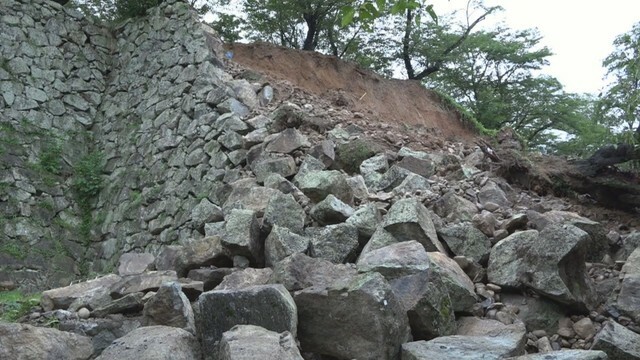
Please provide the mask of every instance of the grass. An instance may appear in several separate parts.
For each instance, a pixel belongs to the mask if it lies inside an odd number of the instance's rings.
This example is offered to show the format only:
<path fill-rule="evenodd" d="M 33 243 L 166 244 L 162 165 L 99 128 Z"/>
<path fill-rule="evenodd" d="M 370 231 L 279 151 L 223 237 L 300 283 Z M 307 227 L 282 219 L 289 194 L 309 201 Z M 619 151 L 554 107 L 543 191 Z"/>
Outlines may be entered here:
<path fill-rule="evenodd" d="M 488 129 L 484 127 L 484 125 L 477 120 L 470 111 L 457 102 L 454 98 L 447 94 L 437 89 L 429 89 L 436 94 L 439 99 L 440 104 L 444 106 L 447 110 L 452 111 L 458 114 L 462 121 L 470 125 L 482 135 L 493 136 L 496 134 L 496 130 Z"/>
<path fill-rule="evenodd" d="M 5 241 L 0 247 L 0 252 L 8 255 L 18 260 L 23 260 L 27 257 L 27 252 L 25 248 L 15 241 Z"/>
<path fill-rule="evenodd" d="M 34 294 L 26 295 L 17 290 L 13 290 L 9 291 L 0 291 L 0 321 L 15 322 L 23 316 L 29 313 L 32 308 L 40 303 L 41 294 Z"/>

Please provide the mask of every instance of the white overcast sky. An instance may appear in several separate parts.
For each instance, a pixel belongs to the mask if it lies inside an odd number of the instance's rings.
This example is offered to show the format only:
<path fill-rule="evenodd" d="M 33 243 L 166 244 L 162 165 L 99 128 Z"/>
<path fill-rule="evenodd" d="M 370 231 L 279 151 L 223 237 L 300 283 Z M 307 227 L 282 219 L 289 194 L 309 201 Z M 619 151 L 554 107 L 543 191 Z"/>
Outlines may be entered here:
<path fill-rule="evenodd" d="M 486 0 L 484 4 L 501 6 L 506 10 L 491 16 L 491 20 L 487 19 L 487 25 L 494 25 L 497 20 L 502 20 L 510 27 L 515 29 L 538 28 L 543 37 L 542 44 L 550 48 L 555 55 L 550 60 L 550 65 L 545 72 L 559 79 L 568 92 L 587 92 L 598 94 L 605 84 L 605 71 L 601 63 L 613 49 L 612 43 L 617 35 L 630 31 L 635 23 L 640 21 L 640 0 L 610 0 L 604 1 L 582 0 Z M 452 10 L 465 8 L 468 0 L 431 0 L 437 13 L 447 13 Z"/>

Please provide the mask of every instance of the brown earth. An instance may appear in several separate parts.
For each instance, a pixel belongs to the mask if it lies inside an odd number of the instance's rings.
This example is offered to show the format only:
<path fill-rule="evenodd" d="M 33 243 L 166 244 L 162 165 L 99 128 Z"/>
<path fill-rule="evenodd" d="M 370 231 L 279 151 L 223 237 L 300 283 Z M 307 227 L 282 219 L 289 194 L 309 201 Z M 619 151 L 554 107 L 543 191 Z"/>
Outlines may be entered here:
<path fill-rule="evenodd" d="M 291 100 L 297 103 L 306 103 L 321 108 L 336 108 L 328 112 L 334 124 L 355 125 L 364 130 L 365 135 L 397 149 L 405 145 L 416 150 L 453 148 L 450 143 L 461 143 L 468 153 L 473 150 L 480 136 L 453 111 L 442 104 L 435 93 L 425 88 L 417 81 L 389 79 L 338 58 L 317 53 L 286 48 L 264 43 L 235 44 L 225 46 L 233 52 L 233 61 L 229 63 L 231 72 L 240 77 L 244 71 L 255 71 L 260 79 L 270 83 L 276 89 L 277 104 Z M 564 157 L 529 154 L 526 158 L 520 150 L 513 153 L 508 145 L 505 149 L 499 140 L 491 144 L 502 158 L 500 164 L 492 164 L 488 159 L 485 170 L 493 171 L 524 191 L 531 191 L 544 197 L 543 202 L 550 204 L 562 203 L 559 209 L 572 211 L 602 223 L 609 229 L 625 232 L 640 226 L 640 220 L 635 212 L 629 212 L 608 208 L 579 192 L 563 190 L 563 184 L 558 185 L 558 175 L 573 167 Z"/>
<path fill-rule="evenodd" d="M 344 61 L 335 57 L 323 55 L 315 52 L 302 51 L 261 43 L 244 44 L 236 43 L 228 47 L 233 53 L 233 61 L 276 79 L 286 80 L 295 86 L 320 97 L 332 99 L 336 105 L 346 106 L 350 111 L 362 113 L 369 121 L 422 127 L 448 141 L 469 142 L 476 135 L 474 130 L 460 120 L 458 116 L 441 104 L 437 95 L 424 87 L 418 81 L 408 80 L 387 79 L 371 71 L 360 68 L 356 64 Z"/>

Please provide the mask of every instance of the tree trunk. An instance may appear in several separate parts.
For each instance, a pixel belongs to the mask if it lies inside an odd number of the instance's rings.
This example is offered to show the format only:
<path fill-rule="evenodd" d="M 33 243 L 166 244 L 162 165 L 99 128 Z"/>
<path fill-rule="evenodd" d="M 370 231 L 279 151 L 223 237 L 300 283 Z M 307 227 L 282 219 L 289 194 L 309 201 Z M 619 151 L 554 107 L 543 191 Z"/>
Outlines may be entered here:
<path fill-rule="evenodd" d="M 314 51 L 317 43 L 316 39 L 318 31 L 318 17 L 312 14 L 304 14 L 303 16 L 308 28 L 303 46 L 303 50 Z"/>

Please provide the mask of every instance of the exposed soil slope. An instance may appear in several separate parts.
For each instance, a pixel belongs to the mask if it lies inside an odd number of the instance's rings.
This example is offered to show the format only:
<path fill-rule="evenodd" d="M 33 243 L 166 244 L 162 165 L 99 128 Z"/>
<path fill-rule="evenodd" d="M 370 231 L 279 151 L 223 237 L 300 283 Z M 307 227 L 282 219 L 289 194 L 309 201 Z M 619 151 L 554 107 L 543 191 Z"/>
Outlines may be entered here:
<path fill-rule="evenodd" d="M 475 136 L 474 131 L 465 124 L 452 112 L 447 110 L 440 104 L 436 95 L 425 88 L 417 81 L 390 79 L 386 79 L 368 70 L 361 69 L 356 65 L 334 57 L 312 52 L 295 50 L 262 43 L 229 45 L 229 49 L 233 51 L 233 61 L 277 79 L 283 79 L 304 90 L 319 96 L 332 99 L 337 105 L 347 106 L 349 110 L 366 114 L 370 120 L 384 122 L 391 124 L 398 123 L 409 125 L 419 125 L 448 140 L 467 142 Z"/>

